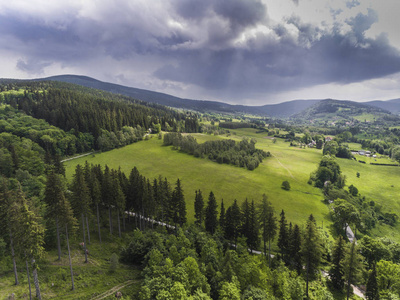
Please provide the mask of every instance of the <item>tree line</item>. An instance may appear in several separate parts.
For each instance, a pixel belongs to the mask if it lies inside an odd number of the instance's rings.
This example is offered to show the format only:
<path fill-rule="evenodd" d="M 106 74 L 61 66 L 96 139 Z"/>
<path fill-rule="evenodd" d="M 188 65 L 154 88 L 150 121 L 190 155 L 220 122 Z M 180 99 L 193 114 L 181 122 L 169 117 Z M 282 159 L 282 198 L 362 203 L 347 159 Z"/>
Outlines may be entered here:
<path fill-rule="evenodd" d="M 107 150 L 111 147 L 118 147 L 142 137 L 137 134 L 132 134 L 132 130 L 146 130 L 151 129 L 155 133 L 161 130 L 172 131 L 198 132 L 200 128 L 198 122 L 197 114 L 188 112 L 183 113 L 155 104 L 150 104 L 127 97 L 76 86 L 71 84 L 52 82 L 28 82 L 23 81 L 14 83 L 16 90 L 24 88 L 24 93 L 3 93 L 1 100 L 15 108 L 23 111 L 34 118 L 46 120 L 50 124 L 69 132 L 78 137 L 82 134 L 91 134 L 85 138 L 91 145 L 92 149 L 98 149 Z M 3 90 L 8 89 L 3 86 Z"/>
<path fill-rule="evenodd" d="M 176 149 L 194 156 L 203 158 L 206 157 L 219 163 L 231 164 L 237 166 L 246 168 L 249 170 L 253 170 L 258 167 L 262 160 L 270 156 L 270 153 L 260 149 L 255 149 L 256 139 L 244 139 L 238 143 L 230 139 L 225 140 L 207 141 L 201 144 L 198 144 L 196 139 L 192 136 L 189 135 L 185 136 L 179 133 L 166 133 L 163 137 L 163 145 L 166 146 L 173 145 Z"/>

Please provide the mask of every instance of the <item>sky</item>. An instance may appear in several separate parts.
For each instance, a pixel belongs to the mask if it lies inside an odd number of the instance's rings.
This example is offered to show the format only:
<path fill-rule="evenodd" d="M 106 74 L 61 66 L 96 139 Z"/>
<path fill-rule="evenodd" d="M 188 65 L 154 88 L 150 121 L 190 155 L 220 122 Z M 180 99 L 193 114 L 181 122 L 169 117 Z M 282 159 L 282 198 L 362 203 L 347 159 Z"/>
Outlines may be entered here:
<path fill-rule="evenodd" d="M 329 98 L 362 101 L 400 98 L 400 33 L 399 0 L 68 0 L 60 1 L 38 0 L 0 0 L 0 78 L 37 78 L 65 74 L 86 75 L 103 81 L 166 93 L 185 98 L 220 101 L 233 104 L 260 105 L 298 99 L 322 99 Z"/>

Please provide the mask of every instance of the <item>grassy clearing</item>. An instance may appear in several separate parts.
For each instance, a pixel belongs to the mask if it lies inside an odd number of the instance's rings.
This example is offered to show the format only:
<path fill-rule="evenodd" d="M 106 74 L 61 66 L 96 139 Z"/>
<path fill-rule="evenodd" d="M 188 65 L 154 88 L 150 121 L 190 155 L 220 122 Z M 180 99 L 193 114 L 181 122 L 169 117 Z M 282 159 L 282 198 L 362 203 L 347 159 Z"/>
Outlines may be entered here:
<path fill-rule="evenodd" d="M 115 168 L 119 167 L 128 174 L 135 165 L 145 177 L 154 178 L 160 174 L 173 183 L 177 178 L 181 178 L 186 199 L 189 222 L 194 220 L 194 202 L 195 190 L 201 189 L 207 198 L 209 192 L 213 191 L 219 203 L 223 198 L 226 207 L 232 204 L 235 198 L 240 202 L 247 199 L 259 202 L 262 198 L 262 194 L 266 193 L 277 211 L 285 210 L 288 220 L 294 223 L 303 224 L 311 212 L 320 224 L 331 224 L 328 215 L 328 208 L 322 201 L 323 197 L 319 189 L 314 188 L 307 184 L 310 174 L 316 167 L 321 158 L 321 151 L 313 149 L 300 149 L 291 147 L 280 139 L 275 143 L 264 134 L 256 134 L 255 129 L 235 129 L 236 134 L 229 137 L 223 136 L 210 136 L 198 134 L 194 135 L 200 141 L 219 138 L 229 138 L 240 140 L 245 136 L 258 139 L 257 147 L 272 153 L 273 157 L 268 158 L 254 171 L 223 164 L 219 164 L 206 159 L 197 158 L 174 150 L 170 147 L 162 147 L 162 141 L 154 137 L 152 139 L 107 152 L 66 162 L 67 175 L 70 179 L 77 164 L 84 164 L 87 159 L 89 163 L 105 165 Z M 280 186 L 285 179 L 291 183 L 291 191 L 283 191 Z"/>
<path fill-rule="evenodd" d="M 113 252 L 119 254 L 121 248 L 129 238 L 127 233 L 124 234 L 122 239 L 108 236 L 106 229 L 103 234 L 103 245 L 98 242 L 93 231 L 92 243 L 88 247 L 90 254 L 88 258 L 89 262 L 85 265 L 83 252 L 79 245 L 80 241 L 78 237 L 71 240 L 71 254 L 73 267 L 75 286 L 75 290 L 71 292 L 71 280 L 66 245 L 63 245 L 62 250 L 63 255 L 61 261 L 57 261 L 57 251 L 53 250 L 46 252 L 46 256 L 39 263 L 40 270 L 38 271 L 41 291 L 43 299 L 90 299 L 107 291 L 114 287 L 130 280 L 135 282 L 120 291 L 124 294 L 134 294 L 138 292 L 141 282 L 139 268 L 119 264 L 115 272 L 110 274 L 109 267 L 110 265 L 109 260 Z M 23 262 L 17 262 L 20 285 L 14 286 L 14 276 L 11 259 L 3 259 L 0 268 L 0 299 L 5 299 L 14 292 L 16 299 L 29 299 L 29 291 L 25 265 Z M 31 277 L 32 290 L 33 296 L 35 293 L 32 278 Z M 114 299 L 113 295 L 104 299 Z"/>
<path fill-rule="evenodd" d="M 373 200 L 377 204 L 382 205 L 382 210 L 385 212 L 393 212 L 400 215 L 400 201 L 399 197 L 400 193 L 400 184 L 398 178 L 400 178 L 400 167 L 388 166 L 379 166 L 359 163 L 353 160 L 342 159 L 338 159 L 343 174 L 347 176 L 347 185 L 352 184 L 358 188 L 360 194 L 366 197 L 367 201 Z M 383 224 L 374 229 L 371 233 L 376 236 L 386 236 L 392 238 L 397 241 L 400 241 L 400 223 L 394 228 Z M 360 178 L 357 178 L 356 173 L 360 172 Z M 374 160 L 372 158 L 368 158 L 364 157 L 364 159 Z M 381 158 L 376 160 L 380 162 Z M 360 159 L 358 155 L 356 159 Z"/>

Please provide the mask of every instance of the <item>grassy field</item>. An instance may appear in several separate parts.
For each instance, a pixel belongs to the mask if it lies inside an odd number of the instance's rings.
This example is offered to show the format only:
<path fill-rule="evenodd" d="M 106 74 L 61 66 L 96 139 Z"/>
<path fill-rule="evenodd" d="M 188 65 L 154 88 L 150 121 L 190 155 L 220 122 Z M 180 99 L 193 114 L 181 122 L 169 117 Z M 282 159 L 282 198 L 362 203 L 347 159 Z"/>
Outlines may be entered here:
<path fill-rule="evenodd" d="M 141 173 L 147 177 L 154 178 L 161 174 L 173 183 L 179 178 L 181 179 L 186 198 L 189 222 L 194 220 L 194 202 L 195 190 L 200 189 L 207 198 L 209 193 L 213 190 L 219 204 L 222 198 L 226 207 L 232 204 L 235 198 L 240 202 L 247 199 L 259 202 L 262 198 L 262 194 L 266 194 L 278 213 L 284 208 L 287 215 L 288 220 L 295 223 L 303 224 L 311 212 L 316 217 L 318 224 L 331 224 L 328 214 L 328 208 L 322 201 L 323 197 L 319 189 L 314 188 L 307 184 L 311 172 L 315 170 L 317 165 L 321 158 L 321 151 L 314 149 L 301 149 L 291 147 L 280 139 L 275 143 L 263 133 L 258 135 L 254 129 L 236 129 L 236 134 L 229 137 L 223 136 L 211 136 L 199 134 L 193 135 L 201 142 L 211 139 L 222 138 L 229 138 L 240 140 L 245 136 L 258 139 L 257 147 L 271 152 L 273 156 L 264 160 L 256 170 L 252 171 L 237 167 L 213 162 L 207 159 L 200 159 L 174 150 L 170 147 L 162 147 L 162 141 L 154 137 L 148 141 L 144 141 L 111 151 L 66 162 L 67 176 L 70 178 L 77 164 L 84 164 L 87 159 L 89 163 L 105 165 L 115 168 L 120 167 L 127 175 L 135 165 Z M 283 191 L 280 186 L 285 179 L 291 183 L 291 191 Z"/>
<path fill-rule="evenodd" d="M 38 262 L 39 268 L 38 272 L 42 298 L 45 299 L 90 299 L 124 283 L 130 283 L 130 285 L 120 290 L 124 295 L 129 294 L 136 294 L 139 290 L 141 282 L 141 272 L 138 268 L 119 264 L 115 272 L 110 273 L 110 258 L 113 253 L 119 254 L 123 245 L 125 245 L 129 239 L 128 233 L 124 233 L 122 239 L 115 237 L 111 237 L 107 234 L 108 230 L 105 228 L 102 235 L 103 245 L 98 242 L 96 234 L 93 231 L 91 243 L 88 247 L 90 251 L 87 264 L 84 263 L 84 257 L 83 252 L 79 245 L 81 238 L 77 237 L 70 240 L 75 286 L 75 290 L 71 291 L 71 280 L 66 245 L 61 246 L 63 255 L 61 261 L 57 261 L 57 250 L 47 251 L 46 256 Z M 29 299 L 29 290 L 25 266 L 24 262 L 17 261 L 18 275 L 20 282 L 18 286 L 14 286 L 14 274 L 12 270 L 12 263 L 10 257 L 7 260 L 3 260 L 0 266 L 0 299 L 7 299 L 13 292 L 15 295 L 15 299 Z M 32 291 L 34 297 L 35 294 L 35 288 L 31 277 Z M 106 297 L 103 299 L 115 299 L 114 294 L 110 297 Z"/>
<path fill-rule="evenodd" d="M 191 223 L 194 218 L 194 200 L 195 190 L 201 189 L 206 197 L 211 190 L 215 193 L 219 204 L 222 198 L 226 207 L 232 204 L 235 198 L 239 203 L 246 199 L 260 202 L 263 192 L 267 195 L 278 213 L 284 208 L 289 222 L 303 224 L 310 213 L 315 216 L 319 225 L 331 226 L 328 207 L 322 202 L 323 197 L 320 190 L 307 184 L 311 172 L 315 171 L 322 155 L 321 150 L 313 149 L 303 149 L 292 147 L 281 139 L 275 141 L 264 133 L 256 133 L 255 129 L 246 128 L 233 130 L 235 134 L 215 136 L 200 134 L 193 134 L 199 143 L 210 140 L 231 138 L 239 141 L 244 137 L 257 138 L 257 147 L 271 152 L 272 157 L 268 158 L 254 171 L 223 164 L 219 164 L 206 159 L 197 158 L 161 145 L 162 141 L 154 137 L 148 141 L 144 141 L 111 151 L 66 162 L 67 176 L 70 178 L 77 164 L 84 164 L 86 160 L 94 164 L 108 165 L 113 168 L 120 167 L 127 175 L 135 165 L 145 177 L 154 178 L 161 174 L 168 178 L 170 182 L 175 182 L 177 178 L 181 178 L 187 204 L 188 218 Z M 400 174 L 400 167 L 375 166 L 368 164 L 362 164 L 353 160 L 338 159 L 343 172 L 347 177 L 347 185 L 354 184 L 362 195 L 382 206 L 383 210 L 388 212 L 392 211 L 400 215 L 400 202 L 398 198 L 400 191 L 400 185 L 397 179 Z M 400 227 L 393 228 L 382 224 L 371 232 L 375 236 L 389 235 L 400 242 Z M 281 182 L 287 179 L 291 185 L 291 191 L 281 190 Z M 374 163 L 376 159 L 357 156 L 357 159 L 370 160 Z M 389 159 L 382 158 L 376 161 L 390 163 Z M 357 172 L 361 172 L 361 178 L 356 177 Z"/>
<path fill-rule="evenodd" d="M 385 212 L 394 212 L 400 216 L 400 184 L 399 180 L 400 176 L 400 167 L 390 166 L 383 166 L 371 165 L 367 163 L 363 164 L 353 160 L 343 159 L 338 159 L 343 174 L 347 176 L 347 185 L 352 184 L 358 188 L 360 194 L 366 197 L 367 201 L 373 200 L 376 203 L 382 205 L 382 210 Z M 386 236 L 400 242 L 400 227 L 399 223 L 395 228 L 383 224 L 382 226 L 379 226 L 372 231 L 372 234 L 378 236 Z M 370 160 L 375 162 L 373 158 L 369 158 L 363 157 L 363 159 Z M 358 179 L 355 173 L 360 172 L 360 176 Z M 379 163 L 386 159 L 376 159 Z M 357 160 L 361 157 L 357 155 Z"/>

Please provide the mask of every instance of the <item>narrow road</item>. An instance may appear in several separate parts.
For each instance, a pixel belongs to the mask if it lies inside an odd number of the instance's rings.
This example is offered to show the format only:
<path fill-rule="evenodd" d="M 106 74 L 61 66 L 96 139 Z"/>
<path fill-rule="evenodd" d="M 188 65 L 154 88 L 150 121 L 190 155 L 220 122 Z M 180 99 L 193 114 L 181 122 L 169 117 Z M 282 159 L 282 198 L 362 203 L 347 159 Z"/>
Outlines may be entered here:
<path fill-rule="evenodd" d="M 136 281 L 132 280 L 129 280 L 125 282 L 116 286 L 115 286 L 109 290 L 93 298 L 90 299 L 92 300 L 100 300 L 105 298 L 114 294 L 118 291 L 134 283 Z"/>
<path fill-rule="evenodd" d="M 87 156 L 94 153 L 95 152 L 92 152 L 84 154 L 69 158 L 62 160 L 60 161 L 63 162 L 64 162 L 75 159 L 82 157 Z"/>

